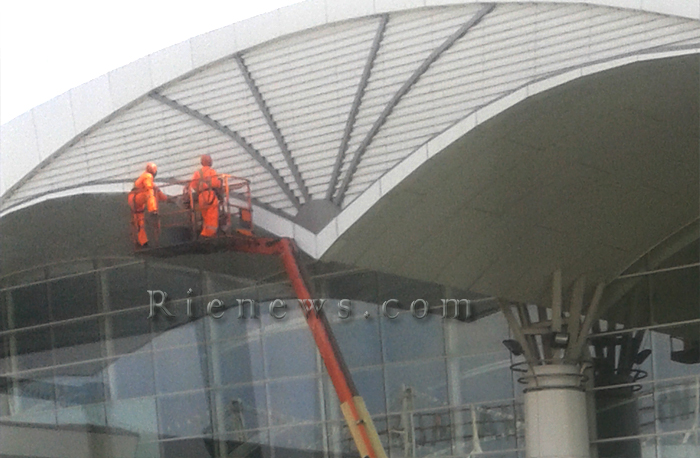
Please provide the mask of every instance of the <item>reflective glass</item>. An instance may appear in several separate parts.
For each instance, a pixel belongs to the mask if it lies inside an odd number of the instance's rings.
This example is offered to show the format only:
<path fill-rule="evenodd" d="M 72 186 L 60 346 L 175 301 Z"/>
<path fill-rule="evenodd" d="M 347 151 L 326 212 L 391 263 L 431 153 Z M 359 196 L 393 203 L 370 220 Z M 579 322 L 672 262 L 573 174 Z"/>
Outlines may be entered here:
<path fill-rule="evenodd" d="M 153 357 L 152 352 L 142 352 L 129 355 L 124 355 L 112 361 L 106 368 L 106 376 L 110 382 L 110 386 L 113 399 L 126 399 L 153 395 L 155 392 L 155 383 Z"/>
<path fill-rule="evenodd" d="M 33 412 L 35 413 L 51 409 L 55 409 L 55 386 L 53 369 L 27 372 L 8 377 L 3 380 L 2 392 L 5 403 L 3 407 L 3 416 L 10 416 L 14 418 L 22 418 L 31 417 Z M 31 420 L 20 420 L 31 422 Z"/>
<path fill-rule="evenodd" d="M 442 318 L 436 315 L 429 315 L 422 319 L 412 316 L 410 312 L 403 312 L 395 319 L 382 318 L 381 321 L 384 356 L 385 363 L 398 362 L 403 362 L 432 357 L 439 357 L 444 355 L 444 346 Z M 388 308 L 389 313 L 397 313 Z"/>
<path fill-rule="evenodd" d="M 182 394 L 157 397 L 160 433 L 162 438 L 191 437 L 211 436 L 211 424 L 209 399 L 205 391 L 201 390 Z"/>
<path fill-rule="evenodd" d="M 103 371 L 105 366 L 105 362 L 95 362 L 95 363 L 73 364 L 75 365 L 56 367 L 54 370 L 54 379 L 56 395 L 56 399 L 58 407 L 66 407 L 99 403 L 104 402 L 109 393 L 108 388 L 103 377 Z"/>
<path fill-rule="evenodd" d="M 126 266 L 105 270 L 103 274 L 106 278 L 108 290 L 109 310 L 121 310 L 149 304 L 149 296 L 147 292 L 148 288 L 144 264 L 140 263 L 139 264 Z"/>
<path fill-rule="evenodd" d="M 204 346 L 188 346 L 165 350 L 157 351 L 153 353 L 155 364 L 156 385 L 157 393 L 171 393 L 196 389 L 202 389 L 208 385 L 208 373 Z"/>
<path fill-rule="evenodd" d="M 48 299 L 48 290 L 46 282 L 22 288 L 18 288 L 11 291 L 12 303 L 13 307 L 11 311 L 9 320 L 12 328 L 15 329 L 51 322 L 51 314 Z"/>
<path fill-rule="evenodd" d="M 54 351 L 56 364 L 67 364 L 77 362 L 99 359 L 104 355 L 102 336 L 102 320 L 95 318 L 55 325 L 52 330 L 54 335 Z"/>
<path fill-rule="evenodd" d="M 392 412 L 404 412 L 419 409 L 448 405 L 445 360 L 432 360 L 398 365 L 393 365 L 385 367 L 387 390 L 387 411 Z"/>
<path fill-rule="evenodd" d="M 87 274 L 49 282 L 49 287 L 53 317 L 53 321 L 58 321 L 97 314 L 100 310 L 97 289 L 97 276 L 94 274 Z"/>
<path fill-rule="evenodd" d="M 286 425 L 304 422 L 321 421 L 320 388 L 317 378 L 303 377 L 270 382 L 268 386 L 270 421 L 272 425 Z"/>
<path fill-rule="evenodd" d="M 104 404 L 92 404 L 58 409 L 57 414 L 58 424 L 80 425 L 93 425 L 106 426 L 106 414 Z"/>
<path fill-rule="evenodd" d="M 267 322 L 264 329 L 263 340 L 266 369 L 269 378 L 308 374 L 317 372 L 316 357 L 316 346 L 313 338 L 305 322 L 300 318 L 292 320 L 290 315 L 277 323 Z"/>
<path fill-rule="evenodd" d="M 263 364 L 262 344 L 259 338 L 254 337 L 249 340 L 237 340 L 213 343 L 209 345 L 210 350 L 215 383 L 218 385 L 226 385 L 248 383 L 265 378 Z"/>
<path fill-rule="evenodd" d="M 148 351 L 152 348 L 151 343 L 152 338 L 150 321 L 145 318 L 148 316 L 148 309 L 115 313 L 105 319 L 108 332 L 111 337 L 107 346 L 110 355 L 118 355 L 141 351 Z"/>
<path fill-rule="evenodd" d="M 329 302 L 323 307 L 326 311 L 332 332 L 337 342 L 346 365 L 351 368 L 382 364 L 382 349 L 379 326 L 380 320 L 377 316 L 379 306 L 353 301 L 343 303 L 350 308 L 351 313 L 345 320 L 338 315 L 337 299 Z M 365 312 L 372 314 L 368 319 L 363 317 Z"/>
<path fill-rule="evenodd" d="M 270 431 L 270 443 L 274 450 L 275 456 L 296 457 L 294 456 L 302 457 L 323 458 L 323 426 L 320 424 L 312 425 L 298 425 L 272 428 Z"/>
<path fill-rule="evenodd" d="M 264 427 L 268 425 L 268 409 L 265 384 L 256 384 L 215 390 L 210 393 L 215 407 L 216 433 L 219 435 Z"/>
<path fill-rule="evenodd" d="M 17 370 L 45 368 L 53 365 L 53 357 L 51 337 L 51 330 L 47 327 L 34 330 L 26 331 L 20 331 L 9 335 L 8 338 L 11 342 L 13 338 L 16 351 L 16 357 L 15 361 Z"/>

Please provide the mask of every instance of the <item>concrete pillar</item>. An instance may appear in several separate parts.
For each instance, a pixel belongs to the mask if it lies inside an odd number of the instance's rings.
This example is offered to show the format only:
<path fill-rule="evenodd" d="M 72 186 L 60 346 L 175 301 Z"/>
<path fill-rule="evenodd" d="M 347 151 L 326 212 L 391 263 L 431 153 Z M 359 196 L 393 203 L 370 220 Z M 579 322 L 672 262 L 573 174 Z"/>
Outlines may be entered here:
<path fill-rule="evenodd" d="M 586 396 L 583 386 L 583 378 L 577 366 L 566 364 L 551 364 L 553 365 L 533 366 L 526 378 L 528 386 L 525 390 L 524 401 L 526 433 L 526 457 L 531 458 L 590 458 L 587 405 Z"/>

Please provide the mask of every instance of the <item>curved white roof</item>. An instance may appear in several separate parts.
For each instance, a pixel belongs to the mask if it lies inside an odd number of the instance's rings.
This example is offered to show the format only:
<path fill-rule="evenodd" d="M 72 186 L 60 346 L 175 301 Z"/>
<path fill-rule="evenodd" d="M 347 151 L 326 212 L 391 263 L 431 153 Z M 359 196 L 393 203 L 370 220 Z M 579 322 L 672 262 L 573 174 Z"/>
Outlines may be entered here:
<path fill-rule="evenodd" d="M 127 191 L 147 160 L 157 161 L 162 175 L 186 178 L 197 165 L 198 154 L 211 153 L 218 170 L 252 178 L 257 224 L 280 235 L 294 236 L 303 249 L 320 258 L 335 240 L 406 176 L 474 127 L 530 96 L 588 74 L 638 61 L 700 52 L 700 2 L 665 0 L 518 3 L 507 1 L 488 3 L 461 1 L 328 1 L 304 2 L 194 38 L 144 58 L 61 95 L 2 126 L 2 214 L 46 199 L 83 192 Z"/>

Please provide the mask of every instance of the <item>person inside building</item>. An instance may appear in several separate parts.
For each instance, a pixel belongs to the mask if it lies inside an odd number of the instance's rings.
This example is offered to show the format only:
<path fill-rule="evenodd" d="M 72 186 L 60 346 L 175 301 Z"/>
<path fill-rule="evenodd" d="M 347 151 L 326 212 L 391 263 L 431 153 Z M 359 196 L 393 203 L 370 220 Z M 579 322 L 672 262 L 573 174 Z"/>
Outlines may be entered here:
<path fill-rule="evenodd" d="M 217 234 L 219 223 L 219 195 L 221 191 L 222 184 L 215 171 L 212 167 L 213 163 L 211 156 L 207 154 L 200 156 L 201 169 L 195 171 L 189 184 L 189 189 L 197 192 L 197 199 L 202 219 L 202 230 L 200 234 L 203 237 L 212 237 Z"/>
<path fill-rule="evenodd" d="M 137 244 L 140 248 L 148 245 L 148 238 L 145 226 L 145 215 L 146 211 L 157 216 L 158 212 L 158 201 L 165 201 L 169 198 L 154 184 L 154 178 L 157 173 L 157 167 L 155 163 L 149 162 L 146 166 L 145 171 L 137 178 L 131 191 L 128 196 L 128 203 L 131 209 L 132 217 L 132 223 L 136 234 Z"/>

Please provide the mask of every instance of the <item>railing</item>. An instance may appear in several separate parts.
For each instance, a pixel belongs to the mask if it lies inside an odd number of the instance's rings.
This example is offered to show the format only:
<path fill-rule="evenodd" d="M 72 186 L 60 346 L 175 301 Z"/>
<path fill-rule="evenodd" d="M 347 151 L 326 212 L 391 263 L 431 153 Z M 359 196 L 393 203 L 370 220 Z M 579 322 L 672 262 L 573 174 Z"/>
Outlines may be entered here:
<path fill-rule="evenodd" d="M 153 246 L 160 246 L 163 233 L 171 229 L 186 231 L 186 235 L 179 239 L 196 240 L 201 229 L 202 219 L 197 193 L 190 186 L 190 180 L 171 180 L 157 183 L 157 189 L 164 193 L 168 198 L 167 202 L 160 204 L 158 214 L 145 218 L 146 229 Z M 247 235 L 252 235 L 253 226 L 252 219 L 252 200 L 249 180 L 225 174 L 216 175 L 221 182 L 220 192 L 217 191 L 219 211 L 219 235 L 232 233 L 232 214 L 238 218 L 237 232 Z M 138 235 L 138 228 L 132 217 L 131 232 L 132 241 L 137 245 Z"/>

